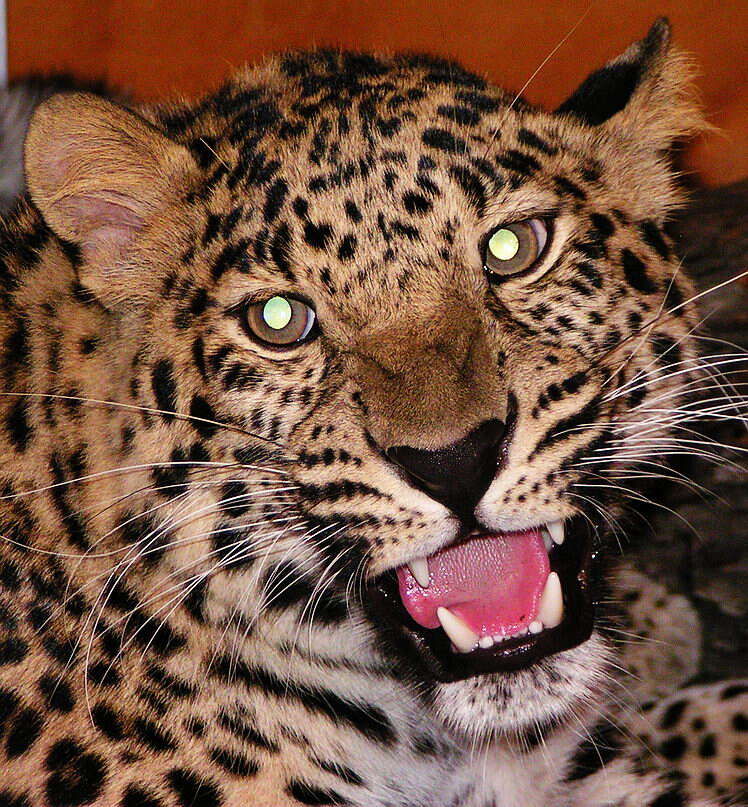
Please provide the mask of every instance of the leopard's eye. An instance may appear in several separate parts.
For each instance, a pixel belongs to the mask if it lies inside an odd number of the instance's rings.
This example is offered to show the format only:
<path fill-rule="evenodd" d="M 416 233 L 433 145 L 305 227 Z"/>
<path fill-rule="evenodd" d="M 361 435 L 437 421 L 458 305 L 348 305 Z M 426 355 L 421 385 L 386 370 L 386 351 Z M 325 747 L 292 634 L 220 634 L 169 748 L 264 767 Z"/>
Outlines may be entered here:
<path fill-rule="evenodd" d="M 275 346 L 291 346 L 307 340 L 316 328 L 316 313 L 307 303 L 293 297 L 277 295 L 249 305 L 246 310 L 246 324 L 251 334 L 261 342 Z"/>
<path fill-rule="evenodd" d="M 548 238 L 548 228 L 541 219 L 533 218 L 508 224 L 498 228 L 491 233 L 486 242 L 484 258 L 484 266 L 490 278 L 499 278 L 524 272 L 532 268 L 544 251 Z"/>

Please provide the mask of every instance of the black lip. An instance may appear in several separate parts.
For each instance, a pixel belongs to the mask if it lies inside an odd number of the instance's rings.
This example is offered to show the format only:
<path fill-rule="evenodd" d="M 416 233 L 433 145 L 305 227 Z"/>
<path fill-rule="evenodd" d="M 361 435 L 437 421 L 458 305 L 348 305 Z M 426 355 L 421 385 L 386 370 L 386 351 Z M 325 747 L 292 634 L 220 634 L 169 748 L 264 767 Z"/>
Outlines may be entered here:
<path fill-rule="evenodd" d="M 527 668 L 550 655 L 578 646 L 590 637 L 594 625 L 595 605 L 595 572 L 597 555 L 591 531 L 584 518 L 575 518 L 566 523 L 566 539 L 563 545 L 552 550 L 550 557 L 552 569 L 558 573 L 562 583 L 565 613 L 564 620 L 556 628 L 506 641 L 489 649 L 479 649 L 467 654 L 455 653 L 446 634 L 439 628 L 430 630 L 418 625 L 409 615 L 400 598 L 396 574 L 393 570 L 382 575 L 369 586 L 368 601 L 372 616 L 384 629 L 388 640 L 405 661 L 411 663 L 425 678 L 440 682 L 453 682 L 479 675 L 511 672 Z"/>

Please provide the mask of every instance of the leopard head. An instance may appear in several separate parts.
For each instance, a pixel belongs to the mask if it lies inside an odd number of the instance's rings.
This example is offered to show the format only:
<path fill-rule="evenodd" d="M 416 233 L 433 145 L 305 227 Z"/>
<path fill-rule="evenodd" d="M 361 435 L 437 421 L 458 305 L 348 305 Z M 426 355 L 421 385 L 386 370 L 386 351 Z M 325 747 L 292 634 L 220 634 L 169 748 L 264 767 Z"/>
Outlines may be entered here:
<path fill-rule="evenodd" d="M 222 602 L 267 623 L 270 638 L 303 614 L 321 628 L 319 642 L 332 646 L 346 624 L 375 642 L 390 666 L 418 683 L 444 720 L 471 733 L 510 731 L 565 718 L 603 687 L 609 650 L 597 626 L 604 568 L 621 504 L 619 474 L 664 427 L 651 423 L 651 401 L 678 398 L 689 377 L 666 370 L 694 356 L 690 291 L 663 227 L 680 197 L 667 156 L 671 143 L 700 127 L 684 59 L 669 48 L 669 27 L 660 20 L 644 39 L 592 75 L 554 112 L 540 110 L 449 62 L 423 57 L 386 58 L 322 51 L 282 56 L 240 73 L 204 101 L 135 113 L 88 95 L 57 96 L 40 107 L 25 147 L 30 196 L 69 254 L 82 287 L 106 310 L 110 345 L 110 383 L 131 404 L 151 413 L 139 425 L 134 451 L 147 461 L 190 465 L 176 487 L 200 492 L 203 509 L 195 539 L 170 549 L 172 571 L 186 557 L 203 569 L 211 593 L 202 616 L 216 614 Z M 199 488 L 210 469 L 221 485 Z"/>

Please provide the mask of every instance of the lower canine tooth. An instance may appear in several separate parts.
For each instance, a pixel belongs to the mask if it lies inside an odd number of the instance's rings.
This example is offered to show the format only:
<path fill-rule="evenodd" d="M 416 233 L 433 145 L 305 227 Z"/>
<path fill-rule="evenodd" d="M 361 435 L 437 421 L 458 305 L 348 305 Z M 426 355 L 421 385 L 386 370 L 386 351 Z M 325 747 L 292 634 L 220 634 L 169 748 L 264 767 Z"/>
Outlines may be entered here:
<path fill-rule="evenodd" d="M 458 650 L 463 653 L 467 653 L 474 649 L 478 642 L 478 636 L 456 615 L 444 607 L 438 607 L 436 614 L 438 619 L 442 627 L 447 635 Z"/>
<path fill-rule="evenodd" d="M 563 602 L 562 589 L 560 579 L 556 572 L 550 572 L 547 579 L 541 598 L 537 616 L 537 620 L 541 622 L 546 629 L 553 628 L 560 624 L 563 618 Z"/>
<path fill-rule="evenodd" d="M 423 557 L 419 557 L 411 561 L 407 565 L 412 575 L 423 589 L 429 587 L 429 571 L 427 558 Z"/>
<path fill-rule="evenodd" d="M 558 545 L 563 545 L 565 538 L 565 531 L 563 522 L 560 520 L 555 520 L 557 521 L 548 522 L 546 527 L 554 543 Z"/>

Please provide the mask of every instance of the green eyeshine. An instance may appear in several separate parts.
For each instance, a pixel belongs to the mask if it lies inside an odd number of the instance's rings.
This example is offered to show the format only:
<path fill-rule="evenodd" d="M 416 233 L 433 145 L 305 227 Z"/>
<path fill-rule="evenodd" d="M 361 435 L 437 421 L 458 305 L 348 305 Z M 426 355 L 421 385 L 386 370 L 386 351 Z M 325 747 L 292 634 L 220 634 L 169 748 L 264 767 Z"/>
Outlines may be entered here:
<path fill-rule="evenodd" d="M 520 242 L 518 237 L 512 230 L 506 229 L 498 229 L 491 237 L 488 244 L 488 248 L 493 256 L 500 261 L 508 261 L 514 258 L 518 254 L 520 247 Z"/>
<path fill-rule="evenodd" d="M 293 314 L 292 306 L 288 300 L 281 296 L 276 296 L 269 299 L 265 304 L 262 311 L 262 317 L 267 326 L 272 329 L 280 331 L 287 327 L 291 321 Z"/>

